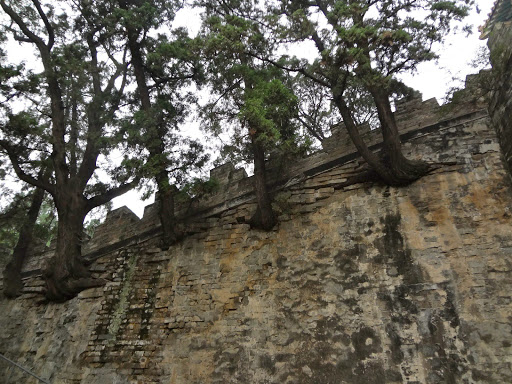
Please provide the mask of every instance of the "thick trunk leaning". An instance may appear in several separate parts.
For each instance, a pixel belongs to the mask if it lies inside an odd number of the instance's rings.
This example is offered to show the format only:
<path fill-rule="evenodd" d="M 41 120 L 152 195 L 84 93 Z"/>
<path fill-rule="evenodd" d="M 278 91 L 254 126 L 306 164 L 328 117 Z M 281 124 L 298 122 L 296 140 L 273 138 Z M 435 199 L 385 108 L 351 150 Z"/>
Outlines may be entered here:
<path fill-rule="evenodd" d="M 250 223 L 252 227 L 268 231 L 272 229 L 277 222 L 277 219 L 271 205 L 271 201 L 266 184 L 265 163 L 264 150 L 261 144 L 258 143 L 254 137 L 252 144 L 254 159 L 254 187 L 257 203 L 257 208 L 253 217 L 251 218 Z"/>
<path fill-rule="evenodd" d="M 383 144 L 384 160 L 391 170 L 393 178 L 393 185 L 407 185 L 427 174 L 431 167 L 427 162 L 418 160 L 410 160 L 405 157 L 402 152 L 400 137 L 395 119 L 391 107 L 388 96 L 383 88 L 371 88 L 370 91 L 375 102 L 377 109 L 379 120 L 381 124 L 381 129 L 383 140 Z"/>
<path fill-rule="evenodd" d="M 382 105 L 385 101 L 389 105 L 389 99 L 374 98 L 377 105 L 383 140 L 382 152 L 380 157 L 370 150 L 360 135 L 357 126 L 352 118 L 351 113 L 348 107 L 341 97 L 337 97 L 335 101 L 342 117 L 350 137 L 359 153 L 385 184 L 392 186 L 400 186 L 407 185 L 428 173 L 430 166 L 427 162 L 410 160 L 405 157 L 402 152 L 400 139 L 396 124 L 390 107 L 386 109 L 386 105 Z"/>
<path fill-rule="evenodd" d="M 69 300 L 85 289 L 101 286 L 105 284 L 105 280 L 93 278 L 82 260 L 81 252 L 83 229 L 83 223 L 85 216 L 85 210 L 80 208 L 75 205 L 69 204 L 64 212 L 59 212 L 58 219 L 58 231 L 55 255 L 50 261 L 43 274 L 45 279 L 47 291 L 46 292 L 47 300 L 59 302 Z"/>
<path fill-rule="evenodd" d="M 4 295 L 9 298 L 14 298 L 20 295 L 23 287 L 21 276 L 21 271 L 27 255 L 28 250 L 32 242 L 34 229 L 44 197 L 45 191 L 40 188 L 36 188 L 32 196 L 31 204 L 25 221 L 20 230 L 18 240 L 14 249 L 11 259 L 5 268 L 4 273 Z"/>

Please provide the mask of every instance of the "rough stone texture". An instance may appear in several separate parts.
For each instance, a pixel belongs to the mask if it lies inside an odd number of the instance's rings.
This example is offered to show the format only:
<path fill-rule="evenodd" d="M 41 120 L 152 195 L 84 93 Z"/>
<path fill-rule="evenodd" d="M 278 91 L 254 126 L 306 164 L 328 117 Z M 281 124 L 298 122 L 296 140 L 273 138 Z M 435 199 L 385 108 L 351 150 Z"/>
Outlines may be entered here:
<path fill-rule="evenodd" d="M 493 126 L 496 129 L 509 170 L 512 170 L 512 125 L 511 121 L 512 111 L 512 33 L 511 21 L 504 23 L 499 23 L 495 25 L 489 37 L 488 44 L 491 54 L 492 71 L 495 83 L 491 95 L 491 99 L 489 105 L 489 113 L 491 117 Z"/>
<path fill-rule="evenodd" d="M 507 383 L 512 382 L 512 186 L 504 165 L 496 135 L 485 112 L 471 104 L 458 106 L 449 116 L 443 115 L 436 103 L 415 101 L 397 112 L 407 156 L 446 164 L 407 188 L 390 188 L 372 182 L 336 188 L 365 164 L 349 147 L 318 153 L 293 163 L 283 179 L 274 175 L 275 205 L 280 224 L 271 232 L 251 230 L 245 222 L 255 210 L 250 178 L 229 164 L 211 171 L 221 185 L 215 195 L 201 201 L 182 204 L 179 209 L 188 237 L 166 251 L 160 250 L 155 207 L 148 207 L 141 221 L 124 207 L 111 213 L 83 250 L 95 274 L 111 281 L 104 287 L 87 290 L 66 304 L 41 303 L 43 286 L 39 271 L 50 250 L 34 255 L 24 270 L 25 294 L 16 300 L 0 299 L 0 352 L 54 383 L 180 383 L 341 383 L 362 384 Z M 28 383 L 32 380 L 0 361 L 0 376 L 10 383 Z M 378 132 L 367 132 L 367 140 L 378 148 Z"/>

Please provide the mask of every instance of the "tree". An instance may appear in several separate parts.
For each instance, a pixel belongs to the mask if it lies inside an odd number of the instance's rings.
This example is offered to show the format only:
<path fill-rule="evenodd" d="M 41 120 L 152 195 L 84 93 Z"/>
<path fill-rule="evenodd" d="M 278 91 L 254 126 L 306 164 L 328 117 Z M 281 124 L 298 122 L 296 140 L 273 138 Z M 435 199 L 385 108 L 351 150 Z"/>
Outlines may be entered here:
<path fill-rule="evenodd" d="M 11 259 L 6 266 L 4 270 L 4 295 L 9 298 L 13 298 L 19 296 L 22 288 L 21 271 L 29 250 L 33 243 L 34 231 L 39 213 L 43 202 L 45 191 L 40 188 L 34 188 L 30 198 L 30 204 L 24 216 L 25 216 L 19 229 L 15 227 L 11 229 L 18 233 L 18 238 L 14 247 Z M 7 221 L 8 217 L 11 212 L 19 216 L 20 212 L 15 210 L 20 206 L 13 206 L 10 211 L 8 210 L 0 218 L 0 222 Z"/>
<path fill-rule="evenodd" d="M 398 130 L 392 111 L 390 98 L 397 75 L 405 71 L 413 71 L 419 63 L 433 59 L 437 56 L 433 51 L 434 44 L 440 42 L 450 29 L 453 20 L 459 20 L 466 15 L 471 0 L 442 1 L 438 0 L 380 0 L 300 1 L 279 1 L 272 10 L 275 27 L 273 33 L 284 41 L 313 41 L 319 54 L 311 64 L 304 60 L 274 57 L 257 54 L 252 55 L 285 70 L 298 72 L 329 91 L 350 136 L 360 154 L 384 182 L 389 185 L 402 185 L 410 183 L 428 172 L 431 166 L 420 160 L 408 160 L 402 153 Z M 372 152 L 359 135 L 356 118 L 349 102 L 354 84 L 362 86 L 373 102 L 380 125 L 383 141 L 381 157 Z"/>
<path fill-rule="evenodd" d="M 191 40 L 184 29 L 172 29 L 171 25 L 177 11 L 184 6 L 181 2 L 172 1 L 168 2 L 152 1 L 139 2 L 120 0 L 116 2 L 119 8 L 121 36 L 125 41 L 131 56 L 131 66 L 137 87 L 134 102 L 135 119 L 132 120 L 131 141 L 147 150 L 146 171 L 156 181 L 157 190 L 156 201 L 159 206 L 159 215 L 162 228 L 163 244 L 167 247 L 175 242 L 181 235 L 177 229 L 174 208 L 174 200 L 175 188 L 171 185 L 170 176 L 179 184 L 190 171 L 205 164 L 207 158 L 200 143 L 180 137 L 178 130 L 178 124 L 184 121 L 189 109 L 188 105 L 194 102 L 193 97 L 183 89 L 193 80 L 199 80 L 201 75 L 197 57 L 193 55 L 190 48 Z M 169 29 L 168 35 L 157 34 L 156 30 L 166 25 Z"/>
<path fill-rule="evenodd" d="M 205 106 L 204 114 L 214 132 L 220 133 L 220 125 L 231 127 L 234 139 L 231 143 L 230 148 L 251 159 L 254 166 L 254 187 L 257 203 L 257 209 L 251 221 L 252 226 L 270 231 L 277 221 L 271 206 L 271 198 L 268 190 L 265 167 L 265 161 L 270 150 L 276 148 L 286 149 L 296 148 L 299 140 L 294 119 L 297 115 L 297 99 L 286 84 L 288 80 L 282 71 L 255 60 L 253 55 L 267 55 L 272 48 L 261 31 L 258 21 L 261 15 L 260 11 L 252 6 L 252 1 L 209 1 L 200 3 L 205 9 L 201 39 L 205 57 L 207 78 L 216 98 Z"/>
<path fill-rule="evenodd" d="M 0 257 L 5 259 L 11 257 L 3 272 L 4 288 L 4 295 L 10 299 L 20 295 L 22 287 L 21 271 L 27 257 L 29 249 L 35 244 L 48 243 L 56 230 L 53 204 L 46 198 L 44 190 L 26 185 L 20 191 L 15 192 L 10 189 L 12 183 L 4 181 L 2 187 L 2 198 L 6 201 L 10 200 L 9 204 L 0 212 Z M 0 173 L 3 179 L 10 178 L 12 171 L 5 161 L 0 161 Z M 41 168 L 41 178 L 48 180 L 51 174 L 51 168 Z M 1 158 L 5 155 L 0 150 Z"/>
<path fill-rule="evenodd" d="M 88 212 L 122 194 L 137 185 L 139 177 L 122 166 L 114 167 L 110 183 L 98 181 L 99 162 L 107 162 L 108 154 L 119 144 L 114 117 L 119 110 L 125 84 L 127 66 L 122 51 L 110 38 L 110 29 L 91 25 L 81 12 L 81 2 L 61 2 L 56 6 L 42 3 L 38 0 L 11 2 L 0 1 L 0 6 L 11 21 L 2 26 L 3 33 L 34 49 L 34 54 L 42 68 L 40 74 L 21 65 L 2 64 L 3 104 L 5 111 L 1 125 L 0 146 L 5 150 L 19 179 L 49 193 L 52 197 L 58 214 L 58 224 L 55 256 L 44 273 L 48 299 L 58 301 L 72 298 L 83 289 L 104 284 L 103 280 L 92 278 L 81 258 L 81 246 L 84 219 Z M 50 155 L 54 177 L 47 180 L 41 177 L 42 154 Z M 14 112 L 15 102 L 26 107 L 20 112 Z M 109 16 L 105 14 L 104 25 L 109 26 Z"/>

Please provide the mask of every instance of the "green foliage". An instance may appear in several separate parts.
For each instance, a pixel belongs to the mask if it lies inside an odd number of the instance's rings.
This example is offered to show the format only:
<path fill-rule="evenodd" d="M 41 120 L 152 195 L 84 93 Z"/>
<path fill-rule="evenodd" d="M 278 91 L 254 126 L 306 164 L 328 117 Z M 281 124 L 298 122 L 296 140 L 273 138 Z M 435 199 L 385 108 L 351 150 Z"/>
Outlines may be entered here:
<path fill-rule="evenodd" d="M 5 109 L 0 124 L 0 136 L 5 150 L 9 147 L 11 160 L 19 163 L 22 173 L 35 178 L 42 164 L 40 160 L 57 151 L 63 156 L 62 172 L 67 179 L 76 177 L 80 166 L 95 166 L 89 180 L 75 181 L 72 185 L 83 185 L 85 198 L 92 198 L 99 191 L 103 193 L 118 187 L 125 182 L 134 178 L 135 169 L 114 170 L 108 168 L 110 152 L 121 147 L 117 134 L 119 126 L 114 116 L 119 112 L 125 84 L 122 79 L 127 64 L 123 60 L 122 51 L 113 35 L 119 17 L 110 11 L 100 15 L 91 10 L 92 2 L 41 3 L 42 15 L 36 9 L 32 1 L 9 2 L 12 12 L 18 15 L 28 29 L 45 43 L 46 47 L 34 43 L 17 23 L 4 21 L 0 26 L 1 34 L 20 40 L 23 48 L 33 54 L 36 70 L 4 61 L 0 63 L 0 105 Z M 99 173 L 97 159 L 100 155 L 105 156 L 105 167 L 101 167 L 103 182 L 92 186 Z M 104 1 L 94 1 L 94 7 L 111 11 L 112 7 Z M 62 132 L 57 128 L 55 116 L 59 115 L 57 109 L 63 110 Z M 62 178 L 58 181 L 51 179 L 48 191 L 61 184 Z M 81 176 L 88 175 L 89 171 L 82 170 Z"/>
<path fill-rule="evenodd" d="M 31 192 L 21 192 L 14 195 L 11 201 L 0 213 L 0 258 L 7 258 L 11 253 L 17 243 L 20 229 L 27 219 L 27 214 L 31 199 Z M 55 212 L 51 199 L 46 197 L 40 210 L 39 215 L 34 227 L 33 234 L 34 237 L 33 242 L 36 244 L 44 244 L 48 246 L 53 238 L 55 238 L 57 229 L 57 224 Z"/>
<path fill-rule="evenodd" d="M 299 101 L 292 89 L 292 78 L 282 71 L 255 58 L 259 55 L 267 55 L 273 50 L 274 44 L 271 37 L 265 34 L 265 24 L 274 19 L 274 15 L 266 14 L 251 1 L 232 1 L 228 2 L 198 2 L 206 9 L 203 18 L 203 28 L 198 39 L 201 54 L 205 56 L 205 69 L 206 79 L 215 96 L 201 109 L 201 117 L 206 129 L 220 137 L 230 136 L 229 140 L 225 140 L 220 152 L 220 157 L 224 160 L 228 159 L 236 163 L 253 161 L 252 144 L 257 143 L 262 146 L 267 153 L 276 150 L 285 153 L 303 151 L 310 146 L 311 142 L 305 133 L 300 130 L 298 125 Z"/>
<path fill-rule="evenodd" d="M 14 248 L 18 237 L 18 230 L 23 223 L 24 218 L 24 214 L 28 208 L 23 205 L 22 201 L 16 199 L 0 213 L 0 259 L 6 260 Z"/>
<path fill-rule="evenodd" d="M 262 80 L 255 84 L 253 88 L 245 91 L 244 98 L 244 103 L 241 107 L 239 113 L 239 118 L 242 122 L 246 122 L 251 129 L 250 134 L 257 136 L 256 140 L 260 142 L 267 148 L 271 148 L 276 145 L 280 144 L 286 146 L 293 145 L 296 128 L 292 119 L 296 116 L 298 101 L 296 96 L 278 79 L 274 79 L 270 81 Z"/>
<path fill-rule="evenodd" d="M 467 0 L 444 1 L 432 0 L 420 0 L 412 2 L 404 0 L 385 0 L 375 2 L 351 1 L 294 2 L 280 1 L 278 6 L 272 12 L 286 16 L 276 29 L 281 36 L 291 40 L 313 40 L 318 50 L 319 56 L 310 66 L 310 70 L 321 80 L 331 84 L 333 88 L 340 87 L 337 92 L 342 92 L 346 89 L 343 83 L 350 77 L 359 77 L 366 85 L 374 84 L 387 87 L 391 78 L 400 72 L 414 70 L 419 63 L 433 59 L 437 57 L 432 49 L 434 44 L 440 42 L 451 28 L 453 20 L 459 20 L 466 15 L 473 1 Z"/>
<path fill-rule="evenodd" d="M 97 218 L 93 218 L 95 219 L 92 219 L 85 225 L 84 230 L 87 235 L 91 238 L 92 238 L 94 234 L 97 227 L 101 224 L 101 220 Z"/>
<path fill-rule="evenodd" d="M 180 188 L 180 193 L 177 197 L 185 200 L 201 198 L 212 194 L 216 193 L 219 187 L 219 182 L 215 179 L 210 179 L 194 178 Z"/>
<path fill-rule="evenodd" d="M 50 198 L 46 198 L 43 202 L 39 214 L 38 218 L 35 225 L 33 235 L 36 241 L 39 241 L 43 243 L 47 246 L 49 246 L 52 240 L 56 238 L 57 234 L 57 224 L 56 210 L 54 204 Z"/>
<path fill-rule="evenodd" d="M 173 185 L 180 186 L 186 183 L 192 172 L 203 166 L 208 159 L 203 147 L 199 142 L 184 137 L 180 129 L 196 102 L 196 96 L 186 88 L 191 86 L 194 81 L 201 81 L 202 75 L 199 60 L 192 50 L 194 42 L 183 28 L 173 28 L 171 23 L 177 11 L 184 7 L 182 2 L 147 1 L 142 3 L 121 3 L 118 37 L 125 42 L 132 57 L 130 78 L 138 87 L 128 101 L 129 114 L 121 117 L 122 130 L 118 139 L 124 144 L 126 153 L 137 153 L 137 159 L 124 158 L 122 166 L 135 168 L 145 179 L 140 187 L 145 190 L 145 198 L 152 194 L 154 185 L 150 180 L 155 179 L 160 191 L 168 190 Z M 159 30 L 163 25 L 168 27 L 168 34 L 162 34 Z"/>

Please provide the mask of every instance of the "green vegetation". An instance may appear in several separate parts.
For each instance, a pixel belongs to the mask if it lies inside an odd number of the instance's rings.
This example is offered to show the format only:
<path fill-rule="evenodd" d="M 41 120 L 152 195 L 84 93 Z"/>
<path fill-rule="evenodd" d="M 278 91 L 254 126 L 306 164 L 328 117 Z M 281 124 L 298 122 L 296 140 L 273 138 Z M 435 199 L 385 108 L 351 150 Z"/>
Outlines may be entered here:
<path fill-rule="evenodd" d="M 220 137 L 231 136 L 221 152 L 224 157 L 254 164 L 254 188 L 258 207 L 251 221 L 252 226 L 270 231 L 277 222 L 266 174 L 266 162 L 271 154 L 289 158 L 309 150 L 313 142 L 324 138 L 331 125 L 343 122 L 360 155 L 366 160 L 369 172 L 388 185 L 406 185 L 430 171 L 430 163 L 404 158 L 391 107 L 393 99 L 415 94 L 395 78 L 404 71 L 414 71 L 419 63 L 436 58 L 432 48 L 466 13 L 471 0 L 419 0 L 271 1 L 263 3 L 246 0 L 196 1 L 193 5 L 183 1 L 81 0 L 54 2 L 43 0 L 0 1 L 0 164 L 3 175 L 13 175 L 35 192 L 51 197 L 55 213 L 56 256 L 45 272 L 48 299 L 58 301 L 70 299 L 82 290 L 105 283 L 92 277 L 81 259 L 81 245 L 86 214 L 133 188 L 156 189 L 162 228 L 162 247 L 167 247 L 181 238 L 174 212 L 177 187 L 189 192 L 193 198 L 215 189 L 215 184 L 198 182 L 197 173 L 208 159 L 202 144 L 187 137 L 181 130 L 200 98 L 197 90 L 208 90 L 211 96 L 206 103 L 201 101 L 200 116 L 205 127 Z M 1 233 L 3 247 L 15 247 L 16 238 L 29 230 L 32 235 L 50 213 L 25 203 Z M 184 29 L 172 26 L 177 13 L 186 6 L 200 6 L 203 24 L 198 37 L 191 38 Z M 383 147 L 379 154 L 372 152 L 360 137 L 357 125 L 365 123 L 381 127 Z M 8 59 L 5 47 L 8 41 L 16 41 L 35 58 L 32 67 Z M 310 41 L 316 48 L 316 58 L 308 60 L 282 54 L 287 45 Z M 31 228 L 22 229 L 26 217 L 35 217 Z"/>

